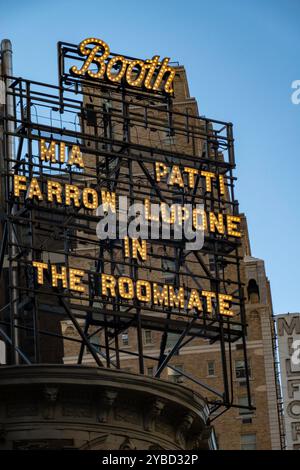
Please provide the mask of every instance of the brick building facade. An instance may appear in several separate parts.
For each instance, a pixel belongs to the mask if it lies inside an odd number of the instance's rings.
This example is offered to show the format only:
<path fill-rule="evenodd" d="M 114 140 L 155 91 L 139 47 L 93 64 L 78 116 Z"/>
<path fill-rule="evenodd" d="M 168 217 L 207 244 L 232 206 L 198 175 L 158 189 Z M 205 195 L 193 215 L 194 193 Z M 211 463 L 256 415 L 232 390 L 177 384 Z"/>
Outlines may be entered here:
<path fill-rule="evenodd" d="M 276 374 L 274 365 L 273 334 L 273 314 L 270 288 L 263 261 L 252 256 L 250 246 L 246 217 L 243 216 L 243 234 L 241 251 L 243 280 L 245 284 L 246 310 L 248 326 L 247 345 L 252 402 L 255 407 L 255 412 L 236 407 L 231 408 L 214 421 L 212 417 L 219 449 L 280 449 L 281 443 L 278 413 Z M 179 353 L 172 358 L 170 362 L 176 369 L 167 368 L 160 378 L 178 383 L 199 391 L 204 397 L 211 398 L 208 391 L 199 389 L 199 386 L 180 374 L 180 370 L 204 380 L 208 385 L 218 389 L 222 386 L 220 348 L 218 341 L 211 345 L 208 340 L 197 339 L 180 349 Z M 245 369 L 240 341 L 232 344 L 231 351 L 227 348 L 227 355 L 232 354 L 233 361 L 232 380 L 233 404 L 243 406 L 247 405 L 246 392 Z M 184 67 L 178 67 L 175 83 L 175 94 L 174 109 L 199 116 L 196 100 L 190 97 L 186 75 Z M 182 139 L 158 132 L 150 134 L 148 130 L 139 129 L 131 129 L 131 138 L 137 142 L 147 142 L 165 148 L 187 149 L 188 144 Z M 160 249 L 157 254 L 157 258 L 153 261 L 151 279 L 172 283 L 175 271 L 176 253 Z M 121 336 L 122 368 L 129 372 L 138 373 L 138 358 L 129 354 L 137 350 L 137 338 L 133 330 L 124 330 Z M 144 353 L 149 357 L 158 355 L 162 333 L 144 329 L 143 334 Z M 85 243 L 74 250 L 81 255 L 80 261 L 76 260 L 76 267 L 90 270 L 94 269 L 92 263 L 83 257 L 95 249 L 94 245 L 89 246 Z M 80 346 L 75 343 L 65 342 L 63 362 L 68 365 L 74 363 Z M 182 283 L 191 288 L 197 285 L 192 273 L 199 273 L 199 266 L 191 261 L 189 265 L 190 276 L 182 276 Z M 62 321 L 62 329 L 63 335 L 76 337 L 76 332 L 70 322 Z M 147 358 L 145 375 L 154 376 L 156 363 Z M 177 335 L 169 333 L 167 347 L 171 348 L 177 340 Z M 100 333 L 93 336 L 95 347 L 104 343 Z M 144 176 L 137 169 L 136 182 L 143 188 Z M 95 165 L 93 155 L 86 155 L 85 159 L 91 169 Z M 116 122 L 112 131 L 115 137 L 121 132 L 120 126 Z M 84 354 L 83 363 L 88 365 L 93 362 L 89 354 Z M 148 279 L 149 273 L 140 268 L 141 278 Z M 126 267 L 119 266 L 119 275 L 127 275 Z M 122 260 L 122 253 L 116 248 L 115 259 Z M 91 107 L 98 100 L 88 100 Z M 210 260 L 208 255 L 205 260 L 210 269 Z"/>

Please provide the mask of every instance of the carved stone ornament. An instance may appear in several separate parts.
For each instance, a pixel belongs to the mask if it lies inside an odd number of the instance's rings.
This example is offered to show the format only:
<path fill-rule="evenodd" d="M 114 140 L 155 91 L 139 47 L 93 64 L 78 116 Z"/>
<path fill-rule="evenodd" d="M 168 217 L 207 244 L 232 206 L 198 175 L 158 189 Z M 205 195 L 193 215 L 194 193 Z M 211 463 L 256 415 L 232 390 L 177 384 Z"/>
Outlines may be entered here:
<path fill-rule="evenodd" d="M 119 448 L 119 450 L 136 450 L 136 448 L 127 436 L 124 441 L 122 443 Z"/>
<path fill-rule="evenodd" d="M 165 402 L 159 399 L 155 399 L 148 403 L 149 404 L 145 413 L 144 418 L 144 427 L 146 431 L 150 431 L 151 432 L 155 431 L 155 426 L 156 420 L 160 415 L 165 406 Z"/>
<path fill-rule="evenodd" d="M 58 395 L 58 388 L 57 386 L 49 385 L 44 386 L 43 395 L 45 401 L 45 405 L 43 409 L 43 415 L 45 419 L 54 419 L 55 415 L 55 413 L 56 403 Z"/>
<path fill-rule="evenodd" d="M 193 439 L 192 444 L 192 450 L 201 450 L 206 449 L 209 441 L 211 437 L 212 428 L 211 427 L 207 427 Z"/>
<path fill-rule="evenodd" d="M 177 428 L 176 435 L 175 439 L 177 443 L 184 447 L 185 447 L 186 442 L 187 434 L 192 425 L 194 421 L 195 417 L 194 413 L 188 413 L 183 416 L 183 417 Z"/>
<path fill-rule="evenodd" d="M 118 394 L 117 391 L 111 390 L 105 390 L 99 401 L 98 420 L 101 423 L 107 423 L 110 412 L 113 405 L 114 404 Z"/>

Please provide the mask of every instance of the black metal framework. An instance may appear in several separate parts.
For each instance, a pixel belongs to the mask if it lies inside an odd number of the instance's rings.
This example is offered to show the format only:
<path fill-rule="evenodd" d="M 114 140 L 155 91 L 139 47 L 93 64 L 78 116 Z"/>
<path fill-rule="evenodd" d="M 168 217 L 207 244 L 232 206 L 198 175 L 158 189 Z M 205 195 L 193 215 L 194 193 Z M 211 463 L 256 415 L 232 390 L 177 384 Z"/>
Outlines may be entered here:
<path fill-rule="evenodd" d="M 127 368 L 127 356 L 137 357 L 139 373 L 145 374 L 145 364 L 154 366 L 158 378 L 167 366 L 208 391 L 211 410 L 215 414 L 234 406 L 233 385 L 232 343 L 241 340 L 246 372 L 248 368 L 245 339 L 246 329 L 243 288 L 241 277 L 241 245 L 238 239 L 213 233 L 207 233 L 202 251 L 185 251 L 183 240 L 148 240 L 148 260 L 142 263 L 123 257 L 120 240 L 99 241 L 94 233 L 98 219 L 95 214 L 83 208 L 65 207 L 23 198 L 14 199 L 12 192 L 13 174 L 37 177 L 43 187 L 48 177 L 57 181 L 100 189 L 104 187 L 119 194 L 128 195 L 131 201 L 140 201 L 147 196 L 155 202 L 181 200 L 186 203 L 202 202 L 207 210 L 238 215 L 238 204 L 234 197 L 235 169 L 232 124 L 194 116 L 188 108 L 185 112 L 174 111 L 174 100 L 159 93 L 153 94 L 119 85 L 79 81 L 65 70 L 65 58 L 75 58 L 75 46 L 59 43 L 60 85 L 55 86 L 7 76 L 7 102 L 12 98 L 13 112 L 6 111 L 4 117 L 3 167 L 1 177 L 2 199 L 2 242 L 0 254 L 3 298 L 0 321 L 0 335 L 7 345 L 8 363 L 23 363 L 64 362 L 66 344 L 78 344 L 77 362 L 81 364 L 88 355 L 100 367 Z M 188 314 L 177 309 L 145 304 L 138 301 L 106 298 L 99 295 L 99 275 L 104 272 L 115 275 L 125 273 L 134 280 L 154 277 L 157 282 L 163 284 L 166 275 L 173 285 L 208 289 L 232 295 L 235 317 L 220 316 L 215 305 L 213 315 Z M 200 345 L 204 339 L 220 345 L 220 355 L 223 373 L 223 390 L 214 390 L 201 378 L 184 371 L 178 371 L 170 360 L 191 342 Z M 153 176 L 155 160 L 170 164 L 187 165 L 221 174 L 225 177 L 226 197 L 221 197 L 217 191 L 206 193 L 198 177 L 194 190 L 173 190 L 156 182 Z M 86 294 L 75 294 L 68 289 L 52 288 L 48 281 L 43 287 L 37 285 L 31 262 L 42 259 L 77 268 L 86 267 Z M 84 170 L 76 172 L 62 164 L 41 163 L 38 157 L 38 140 L 43 139 L 78 144 L 86 158 Z M 144 330 L 154 331 L 160 346 L 158 355 L 148 354 L 144 347 Z M 121 345 L 124 332 L 134 332 L 137 347 L 129 349 Z M 76 328 L 77 336 L 62 334 L 61 323 L 67 320 Z M 164 258 L 174 265 L 167 271 L 162 265 Z M 11 155 L 8 150 L 12 138 L 15 144 L 15 153 Z M 249 407 L 251 407 L 248 373 L 246 373 Z M 170 334 L 174 342 L 170 347 Z M 94 338 L 99 337 L 97 347 Z"/>

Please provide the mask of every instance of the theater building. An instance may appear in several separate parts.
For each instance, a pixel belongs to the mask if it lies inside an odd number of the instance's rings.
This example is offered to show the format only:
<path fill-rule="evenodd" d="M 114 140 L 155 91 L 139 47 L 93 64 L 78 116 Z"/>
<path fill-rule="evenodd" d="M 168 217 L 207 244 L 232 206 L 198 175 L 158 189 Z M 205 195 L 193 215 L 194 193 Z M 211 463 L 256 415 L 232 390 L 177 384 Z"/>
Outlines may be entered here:
<path fill-rule="evenodd" d="M 0 358 L 2 365 L 0 379 L 0 420 L 3 424 L 2 448 L 159 449 L 279 449 L 283 446 L 280 415 L 278 374 L 275 362 L 275 340 L 271 292 L 263 261 L 252 256 L 246 217 L 240 213 L 234 194 L 235 176 L 232 124 L 200 117 L 196 100 L 190 96 L 185 69 L 157 56 L 144 61 L 110 54 L 108 45 L 95 37 L 81 42 L 78 49 L 80 65 L 72 63 L 78 48 L 68 43 L 59 43 L 59 87 L 37 84 L 21 79 L 3 78 L 2 106 L 4 118 L 2 141 L 2 207 L 12 224 L 2 224 L 3 238 L 8 240 L 1 250 L 2 300 Z M 130 236 L 109 240 L 100 238 L 98 206 L 102 203 L 105 213 L 122 215 L 119 196 L 127 197 L 127 203 L 141 203 L 146 221 L 168 226 L 171 234 L 168 239 L 136 239 Z M 201 249 L 187 248 L 186 239 L 175 239 L 175 224 L 183 225 L 188 214 L 185 204 L 190 204 L 194 229 L 203 235 Z M 7 65 L 10 43 L 2 42 L 2 74 Z M 151 204 L 160 204 L 161 218 L 157 220 Z M 41 115 L 30 110 L 44 106 Z M 16 153 L 11 146 L 12 135 L 16 140 Z M 177 212 L 166 212 L 173 203 Z"/>
<path fill-rule="evenodd" d="M 264 261 L 252 256 L 246 217 L 242 215 L 242 272 L 245 285 L 246 313 L 248 326 L 247 339 L 251 393 L 255 410 L 251 411 L 237 408 L 232 408 L 217 419 L 212 418 L 217 438 L 219 449 L 281 449 L 283 435 L 280 429 L 279 414 L 278 375 L 275 366 L 274 331 L 272 301 L 270 284 L 265 271 Z M 177 369 L 167 368 L 162 375 L 163 379 L 197 390 L 198 386 L 180 374 L 180 370 L 199 377 L 215 389 L 222 386 L 220 355 L 220 347 L 217 342 L 212 344 L 207 340 L 199 340 L 181 348 L 172 358 L 170 364 Z M 246 386 L 246 372 L 240 342 L 238 340 L 232 347 L 233 366 L 232 377 L 232 389 L 237 405 L 247 405 Z M 174 104 L 176 109 L 184 111 L 189 110 L 190 114 L 199 114 L 196 100 L 190 96 L 187 78 L 184 66 L 176 67 L 175 91 L 176 97 Z M 167 283 L 174 282 L 176 261 L 173 256 L 165 260 L 165 250 L 157 254 L 161 254 L 160 265 L 161 271 L 156 274 L 156 278 Z M 161 335 L 146 328 L 143 332 L 144 351 L 147 356 L 156 356 L 159 352 Z M 122 349 L 129 352 L 137 350 L 137 341 L 135 333 L 126 330 L 121 334 Z M 161 146 L 179 149 L 185 144 L 167 135 L 155 137 Z M 138 358 L 124 352 L 123 359 L 126 363 L 125 370 L 138 374 Z M 77 357 L 73 355 L 74 347 L 70 343 L 64 350 L 64 362 L 70 364 Z M 152 377 L 155 373 L 156 363 L 148 359 L 145 366 L 145 375 Z M 167 349 L 170 350 L 176 343 L 179 335 L 169 332 L 167 339 Z M 68 335 L 77 334 L 67 321 L 63 326 Z M 147 142 L 147 136 L 142 132 L 135 137 L 141 142 Z M 135 176 L 142 187 L 144 182 L 143 174 L 137 172 Z M 88 364 L 91 359 L 87 353 L 83 361 Z M 190 270 L 197 273 L 197 268 L 194 264 Z M 101 338 L 95 337 L 95 342 L 101 344 Z M 209 268 L 210 259 L 206 260 Z M 210 397 L 209 390 L 205 397 Z"/>

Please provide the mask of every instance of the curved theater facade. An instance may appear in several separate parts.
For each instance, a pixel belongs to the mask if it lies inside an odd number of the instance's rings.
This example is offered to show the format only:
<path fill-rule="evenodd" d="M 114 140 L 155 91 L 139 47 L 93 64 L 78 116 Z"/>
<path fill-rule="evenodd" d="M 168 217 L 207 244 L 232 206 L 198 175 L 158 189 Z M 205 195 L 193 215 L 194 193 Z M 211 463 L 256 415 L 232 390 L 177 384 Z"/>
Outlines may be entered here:
<path fill-rule="evenodd" d="M 212 429 L 206 425 L 208 417 L 208 409 L 204 400 L 194 392 L 165 381 L 119 371 L 82 366 L 44 366 L 5 367 L 0 376 L 0 390 L 1 396 L 0 417 L 2 425 L 0 445 L 0 449 L 73 449 L 86 450 L 133 449 L 166 450 L 195 449 L 202 450 L 215 448 L 214 434 Z"/>

